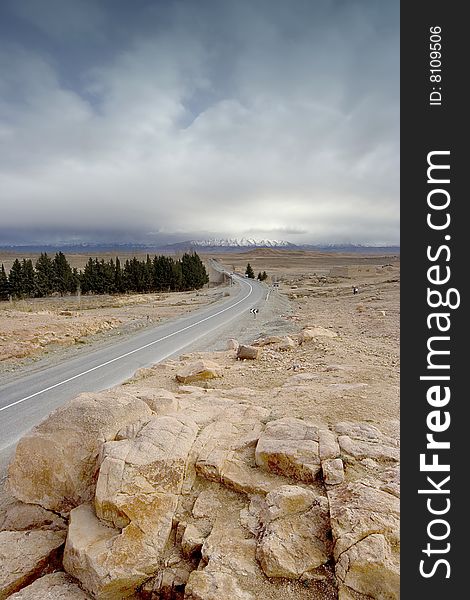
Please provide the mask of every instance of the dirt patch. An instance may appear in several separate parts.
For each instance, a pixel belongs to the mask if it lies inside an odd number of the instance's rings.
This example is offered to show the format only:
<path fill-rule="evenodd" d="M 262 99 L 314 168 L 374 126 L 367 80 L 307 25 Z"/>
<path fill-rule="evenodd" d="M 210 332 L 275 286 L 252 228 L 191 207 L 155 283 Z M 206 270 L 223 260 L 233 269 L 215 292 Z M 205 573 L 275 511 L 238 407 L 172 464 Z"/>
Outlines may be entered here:
<path fill-rule="evenodd" d="M 16 370 L 24 363 L 24 359 L 33 358 L 37 359 L 48 353 L 76 345 L 92 343 L 97 335 L 109 337 L 129 334 L 146 327 L 150 327 L 211 303 L 223 297 L 223 289 L 220 287 L 189 292 L 106 296 L 58 297 L 39 299 L 29 299 L 0 303 L 0 372 Z"/>

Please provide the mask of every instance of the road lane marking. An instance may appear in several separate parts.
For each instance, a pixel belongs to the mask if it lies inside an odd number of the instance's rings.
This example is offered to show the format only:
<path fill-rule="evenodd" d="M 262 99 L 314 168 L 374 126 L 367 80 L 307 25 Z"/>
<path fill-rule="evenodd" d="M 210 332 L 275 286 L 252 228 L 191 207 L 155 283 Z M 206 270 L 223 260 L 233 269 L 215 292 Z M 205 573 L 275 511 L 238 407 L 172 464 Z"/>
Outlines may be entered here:
<path fill-rule="evenodd" d="M 0 408 L 0 412 L 19 404 L 27 400 L 65 384 L 78 378 L 115 362 L 121 359 L 129 356 L 182 332 L 192 328 L 225 312 L 232 309 L 239 304 L 247 299 L 253 293 L 253 286 L 248 282 L 242 280 L 242 282 L 248 284 L 250 290 L 248 294 L 236 303 L 217 312 L 194 323 L 135 349 L 121 355 L 103 363 L 46 388 L 12 403 L 6 406 Z"/>

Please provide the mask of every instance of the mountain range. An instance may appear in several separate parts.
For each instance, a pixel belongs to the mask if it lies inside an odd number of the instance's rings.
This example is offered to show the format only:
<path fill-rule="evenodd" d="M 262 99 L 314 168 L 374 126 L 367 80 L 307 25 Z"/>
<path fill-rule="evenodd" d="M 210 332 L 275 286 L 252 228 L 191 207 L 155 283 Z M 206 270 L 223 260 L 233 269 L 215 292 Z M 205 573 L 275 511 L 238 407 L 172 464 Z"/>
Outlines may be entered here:
<path fill-rule="evenodd" d="M 246 238 L 214 238 L 203 240 L 188 240 L 169 244 L 122 242 L 67 242 L 52 244 L 11 245 L 0 246 L 1 250 L 20 252 L 54 252 L 59 251 L 72 253 L 89 254 L 96 252 L 122 251 L 127 252 L 136 251 L 154 253 L 158 252 L 165 253 L 172 253 L 188 251 L 196 251 L 200 253 L 225 252 L 239 252 L 265 248 L 283 250 L 305 250 L 326 252 L 399 253 L 401 248 L 396 245 L 382 245 L 378 246 L 370 245 L 337 243 L 323 244 L 294 244 L 288 241 L 270 240 L 258 240 Z"/>

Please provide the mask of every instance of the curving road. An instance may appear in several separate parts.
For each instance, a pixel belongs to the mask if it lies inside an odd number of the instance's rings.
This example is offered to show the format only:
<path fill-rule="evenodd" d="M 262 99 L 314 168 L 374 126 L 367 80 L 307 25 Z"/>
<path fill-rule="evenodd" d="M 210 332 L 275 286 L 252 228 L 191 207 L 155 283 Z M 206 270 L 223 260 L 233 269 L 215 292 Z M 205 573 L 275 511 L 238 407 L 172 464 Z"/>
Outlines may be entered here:
<path fill-rule="evenodd" d="M 109 347 L 98 349 L 26 375 L 0 387 L 0 451 L 3 455 L 20 437 L 62 403 L 82 392 L 103 390 L 118 384 L 132 376 L 137 369 L 157 363 L 179 352 L 198 341 L 245 314 L 262 300 L 266 292 L 266 287 L 256 281 L 234 276 L 239 291 L 227 300 L 218 302 L 171 322 L 140 333 L 127 340 L 122 340 Z"/>

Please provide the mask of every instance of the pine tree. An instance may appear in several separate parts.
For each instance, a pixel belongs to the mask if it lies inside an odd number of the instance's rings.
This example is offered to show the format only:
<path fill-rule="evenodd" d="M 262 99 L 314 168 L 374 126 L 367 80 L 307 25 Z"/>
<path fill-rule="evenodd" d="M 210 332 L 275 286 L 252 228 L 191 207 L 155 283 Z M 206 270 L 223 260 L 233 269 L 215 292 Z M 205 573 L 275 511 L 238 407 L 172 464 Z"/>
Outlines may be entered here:
<path fill-rule="evenodd" d="M 267 271 L 263 271 L 261 275 L 261 281 L 263 281 L 267 280 L 268 276 L 266 272 Z"/>
<path fill-rule="evenodd" d="M 80 283 L 81 289 L 84 294 L 91 293 L 95 292 L 95 274 L 94 261 L 90 256 L 85 266 L 84 271 L 80 275 Z"/>
<path fill-rule="evenodd" d="M 18 298 L 22 297 L 24 293 L 23 284 L 23 273 L 20 261 L 16 258 L 9 272 L 9 282 L 10 292 L 12 296 Z"/>
<path fill-rule="evenodd" d="M 124 286 L 123 274 L 121 268 L 119 257 L 116 257 L 115 265 L 114 280 L 114 287 L 116 292 L 118 293 L 122 293 L 125 291 Z"/>
<path fill-rule="evenodd" d="M 253 279 L 255 278 L 255 274 L 252 267 L 251 267 L 250 263 L 248 263 L 245 272 L 245 276 L 246 274 L 249 278 Z"/>
<path fill-rule="evenodd" d="M 1 265 L 0 274 L 0 300 L 8 300 L 9 298 L 10 291 L 10 287 L 7 275 L 3 264 Z"/>
<path fill-rule="evenodd" d="M 181 259 L 182 277 L 182 281 L 183 289 L 188 290 L 201 288 L 206 282 L 207 284 L 209 280 L 207 272 L 199 256 L 195 253 L 189 254 L 185 253 Z"/>
<path fill-rule="evenodd" d="M 152 292 L 155 288 L 154 284 L 153 271 L 153 265 L 151 260 L 149 254 L 146 255 L 146 260 L 144 264 L 144 274 L 143 272 L 144 280 L 144 292 Z"/>
<path fill-rule="evenodd" d="M 36 276 L 33 264 L 31 259 L 23 259 L 21 266 L 22 270 L 22 277 L 23 281 L 22 285 L 23 289 L 23 295 L 27 297 L 34 297 L 37 291 L 36 284 Z"/>
<path fill-rule="evenodd" d="M 54 291 L 59 292 L 61 296 L 72 291 L 73 285 L 72 269 L 65 256 L 62 252 L 57 252 L 52 262 L 53 263 L 54 281 Z"/>
<path fill-rule="evenodd" d="M 35 265 L 36 277 L 36 292 L 38 296 L 43 297 L 52 294 L 54 290 L 54 270 L 51 258 L 45 253 L 41 253 L 40 257 L 37 260 Z"/>

